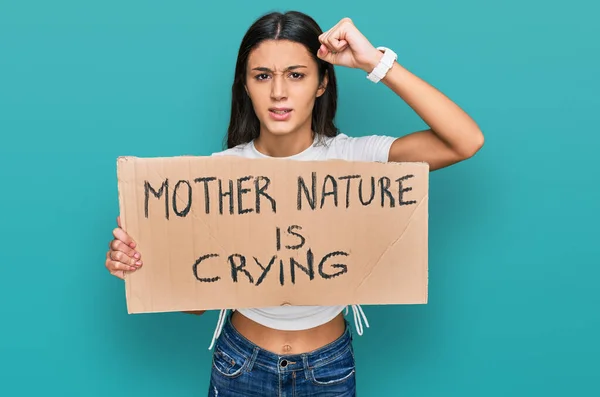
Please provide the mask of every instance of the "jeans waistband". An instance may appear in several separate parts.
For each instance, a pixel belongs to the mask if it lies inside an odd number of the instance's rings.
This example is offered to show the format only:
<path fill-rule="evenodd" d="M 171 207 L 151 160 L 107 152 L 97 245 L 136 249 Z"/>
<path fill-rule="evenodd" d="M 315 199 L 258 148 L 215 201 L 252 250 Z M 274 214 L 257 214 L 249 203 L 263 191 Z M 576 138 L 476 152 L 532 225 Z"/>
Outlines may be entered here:
<path fill-rule="evenodd" d="M 344 333 L 334 341 L 320 348 L 310 352 L 294 354 L 286 354 L 280 355 L 264 349 L 258 346 L 246 338 L 235 328 L 231 322 L 231 315 L 228 315 L 220 336 L 220 340 L 228 345 L 228 347 L 235 349 L 239 355 L 245 356 L 251 359 L 253 365 L 259 365 L 266 368 L 280 372 L 314 368 L 325 365 L 330 361 L 347 352 L 352 346 L 352 338 L 351 329 L 347 321 Z"/>

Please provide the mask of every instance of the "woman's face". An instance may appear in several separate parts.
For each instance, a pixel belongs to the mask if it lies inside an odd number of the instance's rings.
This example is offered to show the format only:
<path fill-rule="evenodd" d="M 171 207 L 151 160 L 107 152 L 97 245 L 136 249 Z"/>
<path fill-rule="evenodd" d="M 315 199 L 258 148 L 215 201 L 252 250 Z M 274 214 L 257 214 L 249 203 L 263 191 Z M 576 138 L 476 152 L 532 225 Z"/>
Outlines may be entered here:
<path fill-rule="evenodd" d="M 246 90 L 252 101 L 254 110 L 261 124 L 261 134 L 283 135 L 294 134 L 302 135 L 307 134 L 312 135 L 311 126 L 312 113 L 315 100 L 325 91 L 326 78 L 320 87 L 317 65 L 305 47 L 301 44 L 285 40 L 268 40 L 263 42 L 251 52 L 248 60 L 246 82 Z"/>

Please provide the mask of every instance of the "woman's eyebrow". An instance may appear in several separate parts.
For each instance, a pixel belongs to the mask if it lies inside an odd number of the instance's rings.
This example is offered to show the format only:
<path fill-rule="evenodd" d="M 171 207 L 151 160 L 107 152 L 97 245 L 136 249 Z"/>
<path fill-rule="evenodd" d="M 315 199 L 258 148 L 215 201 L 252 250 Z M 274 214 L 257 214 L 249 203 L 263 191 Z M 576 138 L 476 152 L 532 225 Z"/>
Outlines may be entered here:
<path fill-rule="evenodd" d="M 284 71 L 288 71 L 297 69 L 301 68 L 305 68 L 308 66 L 302 65 L 290 65 L 292 66 L 288 66 Z M 272 70 L 266 67 L 256 67 L 251 70 L 266 72 L 273 72 Z"/>

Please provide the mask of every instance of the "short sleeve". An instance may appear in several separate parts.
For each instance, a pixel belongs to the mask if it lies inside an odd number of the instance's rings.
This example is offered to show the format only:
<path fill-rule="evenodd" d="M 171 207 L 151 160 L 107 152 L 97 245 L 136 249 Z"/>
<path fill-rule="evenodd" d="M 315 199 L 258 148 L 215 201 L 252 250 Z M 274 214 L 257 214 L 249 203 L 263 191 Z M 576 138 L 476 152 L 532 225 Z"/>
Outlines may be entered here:
<path fill-rule="evenodd" d="M 373 135 L 358 137 L 351 137 L 344 135 L 339 136 L 340 151 L 345 159 L 356 161 L 365 161 L 388 162 L 390 149 L 396 138 L 391 136 Z"/>

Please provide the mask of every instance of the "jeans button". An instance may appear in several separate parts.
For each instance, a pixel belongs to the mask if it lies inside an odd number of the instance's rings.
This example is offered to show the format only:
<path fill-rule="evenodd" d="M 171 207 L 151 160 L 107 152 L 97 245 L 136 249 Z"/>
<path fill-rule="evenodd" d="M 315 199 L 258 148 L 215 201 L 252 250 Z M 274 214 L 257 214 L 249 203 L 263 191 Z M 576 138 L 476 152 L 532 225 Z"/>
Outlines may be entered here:
<path fill-rule="evenodd" d="M 287 360 L 286 361 L 285 359 L 280 362 L 281 367 L 285 367 L 284 368 L 286 367 L 288 363 Z"/>

